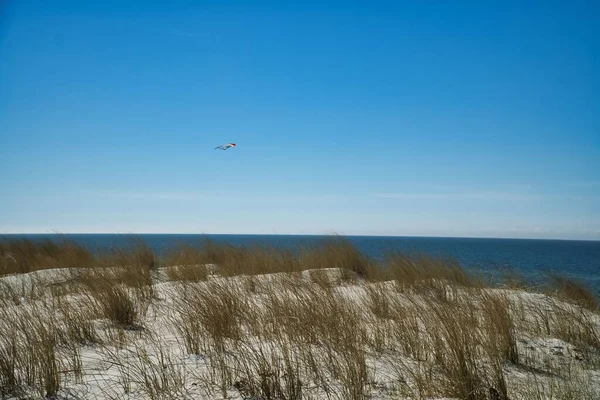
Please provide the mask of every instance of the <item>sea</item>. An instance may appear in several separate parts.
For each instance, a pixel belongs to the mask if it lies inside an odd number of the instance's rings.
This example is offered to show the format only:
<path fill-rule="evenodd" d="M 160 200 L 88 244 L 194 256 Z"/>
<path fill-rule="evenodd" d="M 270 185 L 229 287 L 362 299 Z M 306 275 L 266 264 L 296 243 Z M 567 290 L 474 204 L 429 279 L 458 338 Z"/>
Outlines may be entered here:
<path fill-rule="evenodd" d="M 459 262 L 465 269 L 482 271 L 494 276 L 505 270 L 512 270 L 522 275 L 532 284 L 542 284 L 550 273 L 559 273 L 584 283 L 600 295 L 600 241 L 513 239 L 473 238 L 344 236 L 366 255 L 379 260 L 389 251 L 398 251 L 410 254 L 420 253 L 438 257 L 449 258 Z M 71 240 L 91 249 L 101 250 L 128 246 L 141 239 L 158 254 L 181 244 L 198 244 L 205 238 L 236 246 L 258 244 L 292 248 L 318 242 L 330 236 L 308 235 L 282 235 L 194 234 L 139 234 L 135 235 L 121 234 L 4 234 L 0 239 L 61 240 Z"/>

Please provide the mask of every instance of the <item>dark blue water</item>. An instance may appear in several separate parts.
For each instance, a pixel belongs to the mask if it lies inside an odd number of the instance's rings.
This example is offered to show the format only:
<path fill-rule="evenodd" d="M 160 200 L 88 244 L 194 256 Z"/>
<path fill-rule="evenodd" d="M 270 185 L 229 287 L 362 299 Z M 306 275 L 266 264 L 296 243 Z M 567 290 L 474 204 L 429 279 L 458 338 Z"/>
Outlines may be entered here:
<path fill-rule="evenodd" d="M 522 273 L 525 277 L 537 280 L 547 271 L 555 271 L 581 280 L 600 293 L 600 241 L 535 240 L 523 239 L 440 238 L 401 237 L 346 236 L 357 248 L 370 257 L 378 258 L 391 250 L 397 250 L 413 253 L 425 253 L 436 256 L 453 258 L 458 261 L 466 268 L 479 268 L 485 271 L 498 271 L 503 268 L 512 268 Z M 30 234 L 28 235 L 3 235 L 5 239 L 18 238 L 26 238 L 34 240 L 51 239 L 67 239 L 72 240 L 92 249 L 105 249 L 128 246 L 136 239 L 141 239 L 159 254 L 181 243 L 190 244 L 199 244 L 205 236 L 190 234 L 143 234 L 134 236 L 130 235 L 96 234 L 50 235 Z M 262 244 L 292 247 L 306 245 L 327 237 L 324 236 L 283 235 L 205 235 L 215 241 L 237 245 Z"/>

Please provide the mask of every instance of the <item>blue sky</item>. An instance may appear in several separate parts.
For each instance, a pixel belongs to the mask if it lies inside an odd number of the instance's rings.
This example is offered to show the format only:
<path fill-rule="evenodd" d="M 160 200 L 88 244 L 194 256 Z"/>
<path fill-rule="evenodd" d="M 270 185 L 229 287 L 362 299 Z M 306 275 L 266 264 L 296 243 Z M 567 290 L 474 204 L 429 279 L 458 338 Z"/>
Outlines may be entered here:
<path fill-rule="evenodd" d="M 595 1 L 536 2 L 295 2 L 4 1 L 0 19 L 0 232 L 241 233 L 329 233 L 378 235 L 508 237 L 600 239 L 600 8 Z M 215 145 L 236 142 L 236 149 L 214 151 Z"/>

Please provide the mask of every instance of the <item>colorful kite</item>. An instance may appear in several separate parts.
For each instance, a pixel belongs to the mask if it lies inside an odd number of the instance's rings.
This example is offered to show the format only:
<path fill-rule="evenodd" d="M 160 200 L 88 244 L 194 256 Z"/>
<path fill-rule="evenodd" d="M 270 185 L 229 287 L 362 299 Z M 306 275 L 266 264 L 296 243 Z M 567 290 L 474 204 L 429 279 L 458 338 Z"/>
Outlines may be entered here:
<path fill-rule="evenodd" d="M 226 150 L 231 147 L 235 147 L 237 145 L 234 143 L 229 143 L 227 144 L 215 147 L 215 149 Z"/>

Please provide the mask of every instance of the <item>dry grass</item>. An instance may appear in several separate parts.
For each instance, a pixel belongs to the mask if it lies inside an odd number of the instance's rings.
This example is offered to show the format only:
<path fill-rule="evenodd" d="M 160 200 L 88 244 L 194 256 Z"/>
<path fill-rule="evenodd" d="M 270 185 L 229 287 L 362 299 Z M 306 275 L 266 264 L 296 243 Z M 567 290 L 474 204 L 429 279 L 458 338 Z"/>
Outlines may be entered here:
<path fill-rule="evenodd" d="M 513 289 L 526 290 L 529 286 L 525 277 L 521 272 L 513 268 L 509 267 L 501 267 L 499 273 L 499 280 L 502 285 L 508 288 Z"/>
<path fill-rule="evenodd" d="M 297 258 L 292 250 L 265 245 L 241 246 L 232 246 L 228 244 L 215 242 L 206 238 L 196 246 L 180 245 L 176 248 L 167 252 L 162 263 L 167 266 L 196 266 L 210 264 L 219 265 L 219 271 L 222 275 L 231 276 L 242 274 L 259 274 L 279 272 L 290 272 L 299 270 Z"/>
<path fill-rule="evenodd" d="M 0 281 L 0 308 L 10 305 L 19 305 L 25 299 L 37 299 L 42 297 L 46 293 L 43 287 L 39 282 L 37 278 L 29 276 L 25 276 L 21 279 L 13 281 L 4 280 Z"/>
<path fill-rule="evenodd" d="M 428 322 L 428 327 L 434 330 L 430 333 L 433 338 L 433 356 L 447 379 L 445 384 L 450 395 L 469 400 L 479 399 L 486 395 L 487 389 L 487 383 L 485 373 L 480 367 L 479 362 L 481 355 L 478 350 L 480 341 L 479 333 L 476 328 L 479 324 L 473 308 L 468 304 L 463 302 L 451 303 L 440 306 L 436 298 L 426 299 L 430 317 L 433 321 Z"/>
<path fill-rule="evenodd" d="M 448 397 L 472 400 L 545 398 L 569 399 L 594 390 L 579 390 L 589 371 L 600 366 L 600 321 L 585 293 L 568 285 L 553 297 L 488 287 L 454 262 L 424 256 L 410 257 L 396 253 L 386 258 L 378 273 L 372 270 L 377 264 L 363 255 L 348 242 L 336 236 L 322 244 L 294 250 L 260 247 L 236 247 L 208 242 L 196 247 L 180 246 L 160 260 L 143 243 L 128 249 L 94 255 L 94 264 L 60 276 L 62 280 L 49 283 L 45 275 L 23 276 L 24 280 L 0 280 L 0 393 L 0 397 L 57 396 L 67 387 L 97 384 L 86 379 L 85 372 L 96 371 L 98 395 L 107 398 L 138 398 L 161 399 L 190 398 L 341 399 L 394 398 Z M 577 357 L 547 355 L 539 343 L 560 338 Z M 93 370 L 82 353 L 93 351 L 101 361 Z M 535 380 L 516 385 L 515 371 L 525 371 Z"/>
<path fill-rule="evenodd" d="M 600 331 L 595 321 L 593 320 L 594 316 L 582 309 L 576 309 L 556 303 L 554 308 L 555 318 L 555 322 L 552 336 L 559 338 L 576 345 L 586 350 L 592 350 L 597 353 L 600 352 Z"/>
<path fill-rule="evenodd" d="M 503 399 L 507 398 L 507 389 L 502 365 L 518 361 L 514 324 L 507 298 L 499 294 L 489 293 L 478 288 L 466 288 L 451 298 L 441 298 L 434 292 L 425 291 L 418 295 L 396 294 L 394 290 L 377 286 L 367 289 L 367 303 L 383 328 L 386 344 L 385 358 L 396 375 L 396 379 L 404 394 L 420 398 L 430 396 L 443 396 L 470 399 L 486 399 L 491 390 Z"/>
<path fill-rule="evenodd" d="M 512 315 L 510 301 L 506 295 L 497 293 L 491 294 L 487 292 L 481 292 L 480 305 L 484 318 L 485 330 L 487 333 L 487 340 L 486 347 L 491 357 L 497 358 L 501 361 L 507 361 L 517 365 L 519 361 L 514 319 Z"/>
<path fill-rule="evenodd" d="M 0 240 L 0 276 L 11 274 L 21 274 L 45 269 L 64 268 L 75 268 L 101 266 L 141 266 L 152 268 L 157 264 L 156 256 L 148 245 L 140 239 L 133 238 L 133 243 L 129 247 L 121 248 L 114 248 L 101 251 L 93 251 L 71 240 L 58 236 L 54 240 L 48 239 L 37 241 L 26 239 L 6 239 Z"/>
<path fill-rule="evenodd" d="M 339 236 L 334 236 L 320 242 L 304 248 L 300 249 L 299 259 L 300 269 L 303 270 L 333 268 L 337 268 L 350 271 L 359 277 L 368 279 L 373 277 L 376 273 L 376 268 L 375 263 L 359 251 L 349 240 Z"/>
<path fill-rule="evenodd" d="M 116 367 L 119 374 L 118 385 L 108 388 L 107 397 L 118 399 L 138 395 L 145 399 L 156 400 L 170 400 L 192 398 L 185 366 L 181 364 L 161 342 L 161 338 L 151 335 L 146 336 L 143 343 L 135 342 L 128 348 L 121 349 L 110 347 L 103 348 L 103 352 L 107 360 L 112 366 Z"/>
<path fill-rule="evenodd" d="M 182 244 L 173 249 L 169 250 L 163 257 L 162 264 L 166 266 L 166 271 L 168 279 L 174 281 L 180 281 L 195 282 L 207 280 L 208 271 L 205 265 L 208 262 L 201 248 L 184 244 Z"/>
<path fill-rule="evenodd" d="M 59 332 L 59 336 L 63 345 L 72 347 L 92 345 L 103 343 L 95 327 L 93 321 L 101 316 L 93 309 L 82 303 L 75 304 L 74 302 L 59 298 L 54 307 L 54 311 L 62 321 L 63 327 Z"/>
<path fill-rule="evenodd" d="M 314 269 L 331 268 L 338 268 L 344 271 L 343 277 L 349 280 L 354 276 L 371 279 L 376 276 L 378 271 L 376 263 L 364 255 L 348 240 L 338 236 L 334 236 L 323 241 L 310 246 L 295 248 L 281 248 L 267 245 L 233 246 L 223 243 L 219 243 L 206 238 L 196 246 L 181 245 L 166 253 L 162 263 L 167 267 L 179 266 L 169 271 L 174 280 L 185 280 L 187 274 L 190 280 L 194 280 L 194 273 L 196 266 L 202 266 L 208 264 L 218 265 L 220 275 L 233 276 L 242 274 L 251 275 L 286 272 L 288 273 Z"/>
<path fill-rule="evenodd" d="M 209 273 L 208 269 L 203 265 L 192 264 L 188 265 L 174 265 L 166 268 L 166 272 L 167 276 L 170 281 L 197 282 L 207 280 Z"/>
<path fill-rule="evenodd" d="M 157 267 L 158 261 L 154 252 L 147 243 L 140 239 L 135 237 L 132 237 L 129 245 L 124 247 L 115 247 L 96 252 L 96 265 L 112 267 L 116 266 L 125 267 L 135 267 L 152 268 Z"/>
<path fill-rule="evenodd" d="M 551 297 L 546 297 L 535 303 L 530 303 L 525 306 L 525 311 L 520 311 L 527 314 L 528 318 L 522 317 L 524 328 L 536 336 L 557 338 L 573 344 L 579 346 L 585 356 L 590 356 L 600 354 L 600 328 L 598 325 L 598 314 L 592 312 L 584 308 L 573 305 Z"/>
<path fill-rule="evenodd" d="M 241 350 L 245 356 L 239 359 L 235 369 L 240 372 L 233 385 L 243 398 L 256 398 L 268 400 L 284 399 L 289 400 L 302 400 L 302 384 L 300 367 L 302 363 L 295 351 L 286 344 L 280 343 L 258 348 L 251 345 L 242 345 Z"/>
<path fill-rule="evenodd" d="M 105 286 L 100 288 L 96 288 L 91 293 L 91 297 L 101 311 L 103 316 L 119 326 L 128 329 L 136 329 L 141 325 L 137 325 L 140 320 L 139 314 L 134 301 L 123 287 L 119 286 Z"/>
<path fill-rule="evenodd" d="M 226 282 L 212 282 L 202 286 L 191 284 L 185 285 L 180 295 L 175 300 L 175 310 L 177 314 L 173 324 L 184 340 L 187 351 L 191 354 L 198 354 L 208 346 L 203 338 L 207 338 L 211 343 L 222 347 L 227 340 L 239 340 L 242 334 L 240 324 L 245 317 L 247 306 L 245 302 L 245 293 L 235 286 Z"/>
<path fill-rule="evenodd" d="M 579 371 L 560 378 L 544 376 L 537 376 L 533 374 L 529 374 L 526 381 L 521 383 L 523 388 L 522 395 L 515 399 L 522 400 L 579 400 L 596 399 L 600 398 L 600 392 L 597 387 L 590 384 L 589 377 Z"/>
<path fill-rule="evenodd" d="M 468 287 L 477 286 L 481 286 L 481 281 L 467 272 L 457 261 L 438 258 L 425 255 L 410 256 L 399 252 L 394 252 L 389 254 L 385 257 L 383 269 L 384 269 L 386 276 L 394 280 L 400 288 L 420 287 L 440 284 L 438 283 L 457 285 Z"/>
<path fill-rule="evenodd" d="M 78 280 L 81 286 L 81 292 L 85 299 L 83 303 L 97 315 L 104 317 L 119 327 L 127 329 L 141 329 L 143 317 L 147 312 L 154 295 L 154 290 L 148 269 L 125 266 L 119 266 L 112 268 L 99 268 L 89 269 L 79 276 Z"/>
<path fill-rule="evenodd" d="M 42 269 L 59 268 L 67 268 L 91 266 L 94 262 L 94 257 L 91 251 L 76 243 L 65 239 L 58 241 L 53 241 L 48 239 L 38 242 L 26 239 L 8 240 L 0 240 L 0 276 L 10 274 L 17 274 L 30 272 Z"/>
<path fill-rule="evenodd" d="M 0 328 L 4 334 L 0 336 L 0 392 L 4 395 L 14 394 L 24 396 L 29 393 L 35 393 L 46 398 L 55 397 L 62 384 L 62 376 L 60 372 L 63 369 L 71 369 L 73 365 L 69 365 L 69 360 L 65 360 L 63 356 L 67 353 L 67 349 L 60 343 L 60 334 L 62 325 L 55 319 L 55 315 L 49 314 L 40 309 L 19 308 L 18 310 L 4 311 Z M 75 357 L 70 359 L 76 364 L 79 360 Z"/>
<path fill-rule="evenodd" d="M 549 278 L 553 287 L 555 288 L 555 292 L 560 297 L 581 306 L 591 310 L 600 310 L 600 303 L 597 296 L 583 283 L 568 277 L 556 274 L 550 274 Z"/>

